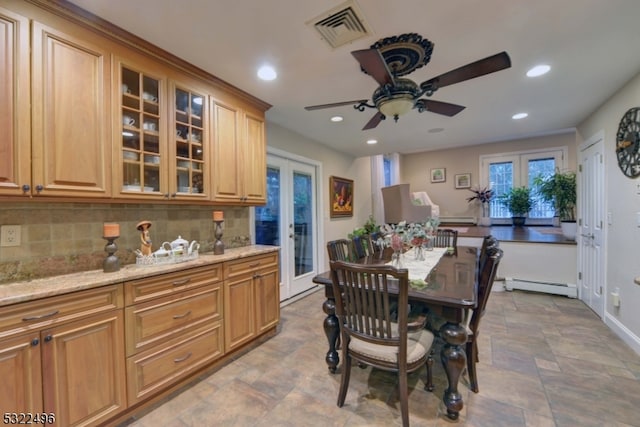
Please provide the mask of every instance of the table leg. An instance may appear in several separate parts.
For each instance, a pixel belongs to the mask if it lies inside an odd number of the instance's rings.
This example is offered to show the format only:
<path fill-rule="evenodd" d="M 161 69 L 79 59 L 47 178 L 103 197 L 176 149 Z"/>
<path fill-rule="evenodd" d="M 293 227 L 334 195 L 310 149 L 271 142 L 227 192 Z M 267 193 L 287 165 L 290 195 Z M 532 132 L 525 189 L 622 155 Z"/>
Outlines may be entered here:
<path fill-rule="evenodd" d="M 460 376 L 466 365 L 466 356 L 463 345 L 467 343 L 467 333 L 464 327 L 455 323 L 448 322 L 440 328 L 440 333 L 445 342 L 441 352 L 441 360 L 448 379 L 448 387 L 445 391 L 443 397 L 443 401 L 447 409 L 447 417 L 453 420 L 457 420 L 461 409 L 463 408 L 463 402 L 461 394 L 458 391 L 458 384 Z"/>
<path fill-rule="evenodd" d="M 325 360 L 331 373 L 335 373 L 339 362 L 338 352 L 336 350 L 336 345 L 339 334 L 339 325 L 337 316 L 335 314 L 335 300 L 332 298 L 328 298 L 323 304 L 323 310 L 327 315 L 323 323 L 324 330 L 329 344 L 329 351 L 327 352 Z"/>

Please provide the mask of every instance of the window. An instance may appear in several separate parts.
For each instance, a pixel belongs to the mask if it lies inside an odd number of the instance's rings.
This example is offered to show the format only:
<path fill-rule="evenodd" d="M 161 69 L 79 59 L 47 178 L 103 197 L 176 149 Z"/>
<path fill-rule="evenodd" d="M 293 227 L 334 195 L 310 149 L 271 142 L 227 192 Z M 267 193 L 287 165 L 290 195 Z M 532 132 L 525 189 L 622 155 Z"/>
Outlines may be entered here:
<path fill-rule="evenodd" d="M 494 224 L 509 223 L 512 214 L 499 201 L 499 196 L 507 192 L 514 187 L 526 186 L 533 189 L 533 180 L 537 175 L 547 176 L 553 173 L 556 168 L 562 170 L 566 169 L 567 147 L 531 151 L 480 156 L 481 182 L 494 190 L 495 196 L 490 205 L 490 215 Z M 543 202 L 539 196 L 533 191 L 534 204 L 528 215 L 528 224 L 551 224 L 554 216 L 554 210 L 550 203 Z"/>
<path fill-rule="evenodd" d="M 392 161 L 389 157 L 385 156 L 383 157 L 384 177 L 384 186 L 390 186 L 392 181 Z"/>

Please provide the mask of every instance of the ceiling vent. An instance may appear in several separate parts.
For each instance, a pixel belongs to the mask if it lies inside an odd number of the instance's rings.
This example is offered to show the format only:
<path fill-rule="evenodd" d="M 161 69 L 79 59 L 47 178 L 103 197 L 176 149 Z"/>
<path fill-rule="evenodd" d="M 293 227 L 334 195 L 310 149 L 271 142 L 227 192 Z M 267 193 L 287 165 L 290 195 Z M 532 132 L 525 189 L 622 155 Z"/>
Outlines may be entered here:
<path fill-rule="evenodd" d="M 307 25 L 312 26 L 319 34 L 322 39 L 329 44 L 332 49 L 339 47 L 371 34 L 372 33 L 365 21 L 362 14 L 354 0 L 349 0 L 307 22 Z"/>

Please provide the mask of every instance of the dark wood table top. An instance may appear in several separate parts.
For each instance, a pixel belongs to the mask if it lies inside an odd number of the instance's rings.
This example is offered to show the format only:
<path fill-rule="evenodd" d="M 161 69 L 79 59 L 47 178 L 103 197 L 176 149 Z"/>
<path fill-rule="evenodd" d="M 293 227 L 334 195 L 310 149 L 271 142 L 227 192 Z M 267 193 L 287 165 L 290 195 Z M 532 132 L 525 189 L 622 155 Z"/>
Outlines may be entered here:
<path fill-rule="evenodd" d="M 458 309 L 475 308 L 477 301 L 477 286 L 478 248 L 472 247 L 458 246 L 457 251 L 452 254 L 445 253 L 426 279 L 427 287 L 421 288 L 411 287 L 409 291 L 410 300 L 422 302 L 428 305 Z M 332 294 L 330 271 L 326 271 L 314 277 L 313 282 L 319 284 L 325 285 L 325 290 Z M 372 257 L 365 257 L 357 262 L 369 264 L 383 264 L 388 261 Z"/>

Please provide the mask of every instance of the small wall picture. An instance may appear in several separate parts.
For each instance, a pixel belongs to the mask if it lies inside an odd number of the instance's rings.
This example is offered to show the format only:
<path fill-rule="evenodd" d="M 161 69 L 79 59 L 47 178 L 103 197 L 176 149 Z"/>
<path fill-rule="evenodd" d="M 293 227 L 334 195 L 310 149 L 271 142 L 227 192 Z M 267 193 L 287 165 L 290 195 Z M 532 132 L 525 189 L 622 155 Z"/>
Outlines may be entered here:
<path fill-rule="evenodd" d="M 431 182 L 434 183 L 445 182 L 446 180 L 446 172 L 445 168 L 433 168 L 435 169 L 431 169 Z"/>
<path fill-rule="evenodd" d="M 469 173 L 465 174 L 457 174 L 454 176 L 455 184 L 455 188 L 458 189 L 466 189 L 471 187 L 471 175 L 472 174 Z"/>
<path fill-rule="evenodd" d="M 354 184 L 353 180 L 331 176 L 330 179 L 330 218 L 339 217 L 353 216 L 353 204 Z"/>

